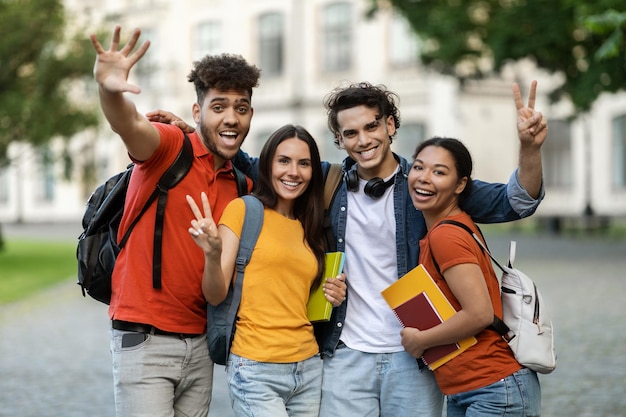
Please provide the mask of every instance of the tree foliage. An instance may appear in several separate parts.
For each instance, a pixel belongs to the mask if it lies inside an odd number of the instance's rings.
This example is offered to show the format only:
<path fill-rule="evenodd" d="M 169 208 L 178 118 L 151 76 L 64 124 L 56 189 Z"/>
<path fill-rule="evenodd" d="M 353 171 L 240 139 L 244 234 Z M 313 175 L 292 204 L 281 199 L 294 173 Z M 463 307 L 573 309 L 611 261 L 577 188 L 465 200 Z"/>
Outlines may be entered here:
<path fill-rule="evenodd" d="M 72 36 L 68 34 L 62 0 L 0 0 L 0 25 L 3 34 L 0 38 L 0 166 L 9 162 L 7 152 L 9 144 L 14 141 L 28 142 L 36 146 L 44 144 L 54 137 L 68 138 L 90 126 L 98 124 L 97 107 L 72 100 L 71 88 L 91 74 L 93 66 L 93 53 L 87 37 L 82 33 Z"/>
<path fill-rule="evenodd" d="M 620 9 L 624 9 L 624 0 L 389 0 L 393 7 L 406 17 L 414 30 L 423 42 L 421 58 L 426 65 L 455 76 L 462 80 L 466 78 L 479 78 L 500 71 L 506 64 L 528 58 L 533 60 L 539 68 L 555 73 L 564 75 L 564 82 L 552 92 L 551 97 L 555 101 L 564 96 L 569 97 L 578 111 L 587 111 L 602 92 L 615 92 L 626 88 L 626 56 L 623 40 L 626 29 Z M 372 14 L 380 7 L 381 0 L 372 0 Z M 611 48 L 608 54 L 602 49 Z"/>

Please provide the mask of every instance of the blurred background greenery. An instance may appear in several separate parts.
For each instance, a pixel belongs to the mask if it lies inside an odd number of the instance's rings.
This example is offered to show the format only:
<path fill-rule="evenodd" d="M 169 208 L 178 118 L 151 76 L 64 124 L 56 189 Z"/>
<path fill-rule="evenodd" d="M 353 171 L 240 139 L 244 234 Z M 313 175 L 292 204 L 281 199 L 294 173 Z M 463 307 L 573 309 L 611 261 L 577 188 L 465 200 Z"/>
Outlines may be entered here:
<path fill-rule="evenodd" d="M 75 279 L 77 266 L 75 257 L 76 243 L 69 241 L 42 241 L 19 239 L 7 239 L 4 251 L 0 251 L 0 305 L 15 301 L 34 293 L 50 287 L 64 280 Z M 77 285 L 77 294 L 79 289 Z"/>

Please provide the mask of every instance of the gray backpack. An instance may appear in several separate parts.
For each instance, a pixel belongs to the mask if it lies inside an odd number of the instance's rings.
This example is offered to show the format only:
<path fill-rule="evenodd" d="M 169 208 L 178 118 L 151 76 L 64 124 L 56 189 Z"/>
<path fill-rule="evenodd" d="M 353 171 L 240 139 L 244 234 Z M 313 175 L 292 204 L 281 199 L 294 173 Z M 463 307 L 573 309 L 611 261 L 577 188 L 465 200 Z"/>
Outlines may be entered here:
<path fill-rule="evenodd" d="M 207 305 L 207 336 L 210 356 L 214 363 L 221 365 L 225 365 L 229 354 L 236 327 L 236 319 L 241 299 L 244 271 L 249 262 L 260 232 L 263 222 L 263 205 L 259 199 L 252 195 L 247 195 L 242 197 L 245 203 L 246 208 L 236 263 L 236 278 L 234 286 L 230 286 L 228 293 L 224 301 L 217 306 Z"/>

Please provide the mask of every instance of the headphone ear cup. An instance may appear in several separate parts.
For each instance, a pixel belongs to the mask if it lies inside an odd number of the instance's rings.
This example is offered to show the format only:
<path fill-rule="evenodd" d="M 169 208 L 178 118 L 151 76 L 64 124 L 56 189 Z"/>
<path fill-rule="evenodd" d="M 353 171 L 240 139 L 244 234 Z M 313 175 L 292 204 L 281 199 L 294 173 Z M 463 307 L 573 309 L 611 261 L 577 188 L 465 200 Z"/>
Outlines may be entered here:
<path fill-rule="evenodd" d="M 358 190 L 359 183 L 359 179 L 357 171 L 355 169 L 345 172 L 344 177 L 347 189 L 349 191 L 353 192 Z"/>
<path fill-rule="evenodd" d="M 375 199 L 381 198 L 385 191 L 388 187 L 384 181 L 380 177 L 376 177 L 369 180 L 366 184 L 364 190 L 365 194 Z"/>

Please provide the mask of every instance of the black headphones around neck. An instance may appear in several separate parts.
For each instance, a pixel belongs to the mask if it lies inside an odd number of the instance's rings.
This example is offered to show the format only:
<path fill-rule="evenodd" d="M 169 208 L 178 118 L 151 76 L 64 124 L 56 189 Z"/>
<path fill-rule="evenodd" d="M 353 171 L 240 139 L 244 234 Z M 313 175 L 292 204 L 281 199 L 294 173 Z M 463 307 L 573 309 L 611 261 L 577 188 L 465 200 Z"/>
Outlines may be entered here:
<path fill-rule="evenodd" d="M 396 174 L 386 181 L 379 177 L 375 177 L 367 181 L 364 190 L 365 194 L 370 197 L 376 199 L 382 197 L 385 192 L 394 182 Z M 359 187 L 359 177 L 356 169 L 352 169 L 344 173 L 344 178 L 346 185 L 348 191 L 357 191 Z"/>

